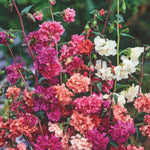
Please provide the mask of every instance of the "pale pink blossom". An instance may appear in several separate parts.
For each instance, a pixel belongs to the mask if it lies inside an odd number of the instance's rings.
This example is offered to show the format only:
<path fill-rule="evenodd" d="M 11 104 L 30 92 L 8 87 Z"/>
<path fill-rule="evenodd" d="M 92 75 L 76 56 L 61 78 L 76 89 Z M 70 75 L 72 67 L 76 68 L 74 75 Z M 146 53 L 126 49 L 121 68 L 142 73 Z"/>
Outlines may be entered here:
<path fill-rule="evenodd" d="M 73 22 L 75 21 L 74 16 L 75 18 L 76 13 L 74 9 L 67 8 L 67 9 L 63 11 L 63 17 L 64 21 L 68 23 Z"/>

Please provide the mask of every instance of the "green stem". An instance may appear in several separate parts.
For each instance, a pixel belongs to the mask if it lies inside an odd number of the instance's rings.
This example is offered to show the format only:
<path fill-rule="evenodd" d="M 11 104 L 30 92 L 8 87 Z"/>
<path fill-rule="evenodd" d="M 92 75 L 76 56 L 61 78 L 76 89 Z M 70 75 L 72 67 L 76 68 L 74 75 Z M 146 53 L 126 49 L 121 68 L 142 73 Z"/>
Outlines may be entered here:
<path fill-rule="evenodd" d="M 118 16 L 117 18 L 117 67 L 119 64 L 119 49 L 120 39 L 119 26 L 119 18 Z M 119 16 L 119 0 L 117 0 L 117 15 Z M 116 91 L 116 87 L 117 81 L 115 78 L 114 90 L 114 94 Z"/>

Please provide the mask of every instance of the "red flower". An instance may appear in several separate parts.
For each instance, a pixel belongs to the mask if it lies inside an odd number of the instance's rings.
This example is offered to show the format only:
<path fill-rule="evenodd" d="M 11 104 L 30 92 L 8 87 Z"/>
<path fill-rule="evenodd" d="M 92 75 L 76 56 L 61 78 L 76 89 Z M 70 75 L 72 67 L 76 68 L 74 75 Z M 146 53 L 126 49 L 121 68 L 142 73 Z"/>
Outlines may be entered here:
<path fill-rule="evenodd" d="M 93 49 L 93 45 L 94 45 L 88 38 L 85 42 L 84 40 L 81 44 L 79 44 L 78 48 L 79 46 L 79 51 L 82 55 L 83 53 L 89 55 L 90 55 Z"/>
<path fill-rule="evenodd" d="M 103 9 L 102 8 L 99 12 L 99 15 L 102 16 L 105 14 L 105 10 Z"/>

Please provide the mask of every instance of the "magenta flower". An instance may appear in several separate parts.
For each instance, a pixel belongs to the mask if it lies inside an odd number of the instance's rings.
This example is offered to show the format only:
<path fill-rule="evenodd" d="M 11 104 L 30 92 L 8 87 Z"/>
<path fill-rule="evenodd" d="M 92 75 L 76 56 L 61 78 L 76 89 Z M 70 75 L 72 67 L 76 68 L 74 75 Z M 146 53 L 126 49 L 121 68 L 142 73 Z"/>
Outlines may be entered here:
<path fill-rule="evenodd" d="M 49 43 L 51 42 L 54 43 L 52 42 L 56 43 L 60 41 L 60 36 L 63 35 L 64 31 L 65 31 L 62 25 L 61 26 L 61 22 L 55 22 L 57 21 L 50 22 L 51 21 L 47 22 L 44 22 L 44 23 L 40 25 L 39 33 L 39 37 L 40 37 L 42 41 Z"/>
<path fill-rule="evenodd" d="M 34 63 L 34 67 L 35 71 L 37 69 L 41 75 L 47 79 L 50 79 L 59 75 L 62 70 L 62 66 L 58 61 L 56 55 L 58 54 L 57 50 L 56 50 L 53 48 L 45 48 L 43 51 L 39 52 L 39 53 L 36 57 L 36 59 Z"/>
<path fill-rule="evenodd" d="M 33 15 L 35 19 L 39 20 L 37 21 L 42 21 L 43 17 L 43 13 L 39 11 L 36 11 Z"/>
<path fill-rule="evenodd" d="M 106 134 L 107 133 L 102 132 L 104 133 L 100 133 L 97 129 L 97 128 L 94 129 L 87 132 L 86 136 L 88 139 L 92 144 L 93 150 L 106 150 L 109 140 L 109 139 Z"/>
<path fill-rule="evenodd" d="M 17 80 L 21 77 L 20 72 L 19 74 L 18 69 L 23 69 L 23 65 L 22 64 L 18 64 L 17 62 L 17 64 L 13 63 L 14 64 L 7 66 L 9 67 L 6 67 L 8 78 L 7 76 L 7 81 L 11 83 L 13 86 L 15 84 Z"/>
<path fill-rule="evenodd" d="M 74 9 L 67 8 L 67 9 L 63 11 L 63 17 L 64 21 L 68 23 L 73 22 L 75 21 L 74 16 L 75 18 L 76 13 Z"/>
<path fill-rule="evenodd" d="M 110 134 L 112 138 L 112 140 L 117 141 L 115 142 L 121 143 L 126 142 L 129 138 L 130 135 L 134 134 L 136 129 L 133 124 L 129 122 L 123 123 L 122 121 L 118 121 L 114 126 L 111 126 Z"/>

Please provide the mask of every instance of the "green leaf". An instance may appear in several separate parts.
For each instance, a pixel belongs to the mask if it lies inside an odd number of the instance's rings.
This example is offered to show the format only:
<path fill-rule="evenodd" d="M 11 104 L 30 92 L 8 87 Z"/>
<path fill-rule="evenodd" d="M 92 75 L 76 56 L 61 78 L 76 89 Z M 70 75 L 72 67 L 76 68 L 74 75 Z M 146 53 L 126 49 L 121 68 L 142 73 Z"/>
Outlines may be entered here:
<path fill-rule="evenodd" d="M 121 33 L 121 37 L 122 36 L 128 37 L 134 39 L 134 37 L 130 35 L 125 33 Z"/>
<path fill-rule="evenodd" d="M 86 35 L 87 33 L 88 32 L 84 32 L 79 35 Z"/>
<path fill-rule="evenodd" d="M 119 18 L 119 23 L 124 22 L 123 16 L 120 14 L 121 15 L 116 15 L 117 18 Z"/>
<path fill-rule="evenodd" d="M 96 18 L 101 21 L 103 21 L 102 17 L 101 17 L 98 13 Z"/>
<path fill-rule="evenodd" d="M 96 13 L 96 9 L 92 10 L 89 14 L 94 15 Z"/>
<path fill-rule="evenodd" d="M 113 94 L 114 99 L 115 101 L 116 106 L 117 104 L 118 98 L 116 94 Z"/>
<path fill-rule="evenodd" d="M 8 137 L 6 136 L 10 133 L 9 130 L 7 130 L 5 136 L 3 137 Z"/>
<path fill-rule="evenodd" d="M 118 144 L 115 142 L 111 140 L 108 142 L 115 147 L 117 150 L 118 148 Z"/>
<path fill-rule="evenodd" d="M 21 82 L 21 78 L 20 78 L 14 83 L 16 84 Z"/>
<path fill-rule="evenodd" d="M 44 111 L 39 111 L 35 113 L 37 114 L 37 116 L 41 119 L 45 118 L 44 117 Z"/>
<path fill-rule="evenodd" d="M 29 12 L 30 10 L 34 5 L 31 5 L 26 7 L 21 11 L 21 15 L 23 15 L 25 13 Z"/>
<path fill-rule="evenodd" d="M 26 114 L 25 110 L 21 108 L 18 109 L 20 110 L 25 114 Z"/>
<path fill-rule="evenodd" d="M 98 85 L 97 86 L 100 91 L 102 91 L 102 83 L 100 82 L 96 84 Z"/>
<path fill-rule="evenodd" d="M 93 31 L 92 33 L 97 36 L 101 35 L 99 34 L 101 33 Z"/>

